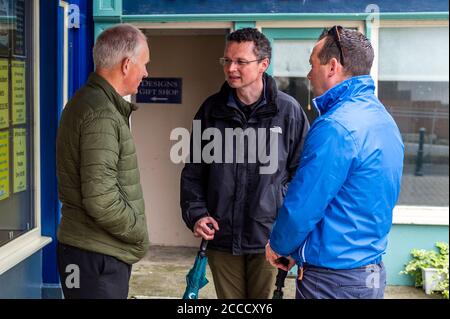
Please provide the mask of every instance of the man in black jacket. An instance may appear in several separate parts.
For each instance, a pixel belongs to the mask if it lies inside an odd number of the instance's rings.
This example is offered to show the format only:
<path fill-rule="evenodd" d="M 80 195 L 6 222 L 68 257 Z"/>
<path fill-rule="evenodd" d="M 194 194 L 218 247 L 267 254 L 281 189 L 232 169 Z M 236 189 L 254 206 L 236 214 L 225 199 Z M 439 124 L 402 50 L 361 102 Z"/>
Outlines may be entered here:
<path fill-rule="evenodd" d="M 207 98 L 195 116 L 191 141 L 191 154 L 181 174 L 181 204 L 183 219 L 196 236 L 211 241 L 208 245 L 208 257 L 218 298 L 230 298 L 237 299 L 250 298 L 261 299 L 270 298 L 275 283 L 276 271 L 265 259 L 265 247 L 278 209 L 281 205 L 289 183 L 298 166 L 304 139 L 309 128 L 309 124 L 303 111 L 295 99 L 277 89 L 274 79 L 265 73 L 270 63 L 271 49 L 269 40 L 255 28 L 243 28 L 228 35 L 224 56 L 220 61 L 223 66 L 226 81 L 219 92 Z M 214 137 L 207 145 L 208 137 Z"/>

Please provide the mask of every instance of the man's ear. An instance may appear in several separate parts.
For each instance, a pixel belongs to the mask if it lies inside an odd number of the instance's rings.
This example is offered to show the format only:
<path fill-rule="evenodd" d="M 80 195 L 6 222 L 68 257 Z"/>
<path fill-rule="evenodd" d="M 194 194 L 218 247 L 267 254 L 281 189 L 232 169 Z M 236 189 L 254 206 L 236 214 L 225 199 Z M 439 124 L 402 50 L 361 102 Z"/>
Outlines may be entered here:
<path fill-rule="evenodd" d="M 261 67 L 262 73 L 266 72 L 267 68 L 268 69 L 270 62 L 269 58 L 264 58 L 261 62 Z"/>
<path fill-rule="evenodd" d="M 124 76 L 126 76 L 127 75 L 129 71 L 130 65 L 131 60 L 129 58 L 125 58 L 122 60 L 121 69 L 121 70 Z"/>
<path fill-rule="evenodd" d="M 328 63 L 328 77 L 332 77 L 336 75 L 338 73 L 338 69 L 341 67 L 339 63 L 336 58 L 332 57 Z"/>

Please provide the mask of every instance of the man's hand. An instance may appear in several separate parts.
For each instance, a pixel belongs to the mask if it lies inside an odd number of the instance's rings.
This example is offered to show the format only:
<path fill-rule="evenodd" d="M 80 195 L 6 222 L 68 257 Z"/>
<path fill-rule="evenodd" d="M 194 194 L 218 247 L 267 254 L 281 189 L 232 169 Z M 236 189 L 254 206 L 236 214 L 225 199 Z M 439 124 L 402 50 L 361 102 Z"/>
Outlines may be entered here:
<path fill-rule="evenodd" d="M 194 236 L 197 237 L 201 237 L 206 240 L 212 240 L 216 231 L 219 231 L 219 227 L 217 222 L 214 218 L 210 217 L 204 217 L 200 219 L 199 219 L 194 226 Z M 209 228 L 208 224 L 212 224 L 213 228 L 211 229 Z"/>
<path fill-rule="evenodd" d="M 270 242 L 269 241 L 266 245 L 265 249 L 266 253 L 266 260 L 273 266 L 277 268 L 279 268 L 283 270 L 288 271 L 295 265 L 295 261 L 291 256 L 285 257 L 289 260 L 289 264 L 286 266 L 282 264 L 279 260 L 281 256 L 275 252 L 274 252 L 270 246 Z"/>

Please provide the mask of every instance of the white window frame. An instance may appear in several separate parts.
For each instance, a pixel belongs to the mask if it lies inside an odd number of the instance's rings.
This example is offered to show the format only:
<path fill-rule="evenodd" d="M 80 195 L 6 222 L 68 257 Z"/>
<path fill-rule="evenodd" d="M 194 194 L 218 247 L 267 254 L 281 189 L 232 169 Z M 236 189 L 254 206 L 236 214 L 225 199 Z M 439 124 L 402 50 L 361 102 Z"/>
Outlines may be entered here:
<path fill-rule="evenodd" d="M 34 217 L 35 227 L 26 233 L 6 244 L 0 247 L 0 276 L 4 273 L 26 259 L 40 250 L 53 240 L 49 237 L 45 237 L 41 235 L 41 215 L 40 168 L 40 127 L 39 100 L 40 96 L 39 79 L 39 63 L 40 59 L 39 54 L 39 0 L 33 0 L 33 19 L 34 25 L 32 29 L 33 31 L 33 65 L 34 77 L 33 82 L 34 90 L 33 95 L 34 99 L 33 109 L 34 107 L 34 121 L 33 126 L 34 134 L 34 183 L 35 187 Z"/>
<path fill-rule="evenodd" d="M 63 89 L 63 103 L 62 108 L 64 108 L 68 101 L 68 97 L 69 93 L 68 94 L 69 80 L 69 70 L 68 72 L 69 66 L 69 9 L 70 5 L 68 2 L 59 0 L 59 6 L 63 8 L 64 12 L 63 17 L 64 15 L 63 32 Z"/>

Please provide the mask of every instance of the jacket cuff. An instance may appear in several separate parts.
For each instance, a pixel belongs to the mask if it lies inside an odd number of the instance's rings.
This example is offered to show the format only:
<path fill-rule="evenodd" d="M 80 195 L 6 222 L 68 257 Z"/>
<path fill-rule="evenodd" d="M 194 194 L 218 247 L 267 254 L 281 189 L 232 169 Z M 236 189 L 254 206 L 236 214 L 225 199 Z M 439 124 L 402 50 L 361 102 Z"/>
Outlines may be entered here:
<path fill-rule="evenodd" d="M 208 212 L 207 212 L 206 208 L 198 208 L 200 209 L 191 210 L 190 215 L 190 222 L 189 229 L 190 227 L 191 231 L 194 231 L 194 227 L 197 221 L 202 218 L 205 217 L 209 216 Z"/>

